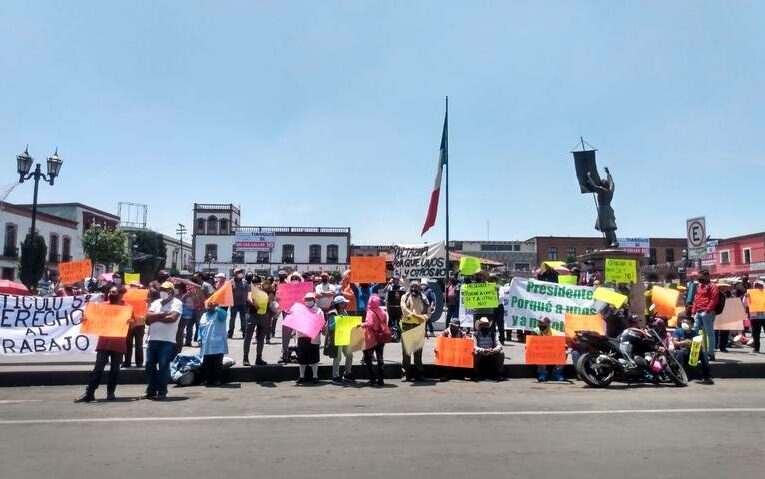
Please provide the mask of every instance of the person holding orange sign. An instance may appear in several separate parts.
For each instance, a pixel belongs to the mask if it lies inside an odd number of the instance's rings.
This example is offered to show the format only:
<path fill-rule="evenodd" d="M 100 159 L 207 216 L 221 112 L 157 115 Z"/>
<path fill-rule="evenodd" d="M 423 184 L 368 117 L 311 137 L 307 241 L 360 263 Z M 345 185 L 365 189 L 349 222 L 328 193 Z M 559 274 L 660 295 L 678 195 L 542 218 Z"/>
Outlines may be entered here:
<path fill-rule="evenodd" d="M 95 400 L 95 391 L 99 385 L 107 363 L 111 364 L 110 365 L 107 387 L 107 400 L 112 401 L 116 399 L 115 393 L 119 378 L 120 369 L 123 355 L 126 351 L 126 337 L 99 337 L 96 349 L 97 353 L 95 365 L 90 377 L 84 394 L 74 401 L 76 403 L 91 402 Z M 125 305 L 120 294 L 119 290 L 116 286 L 112 286 L 108 293 L 107 297 L 110 304 L 117 305 Z"/>
<path fill-rule="evenodd" d="M 744 303 L 749 310 L 749 317 L 751 325 L 753 344 L 753 353 L 760 353 L 761 338 L 760 337 L 762 332 L 765 327 L 765 311 L 752 311 L 752 309 L 760 309 L 755 307 L 754 308 L 755 297 L 763 295 L 763 291 L 765 287 L 765 283 L 761 281 L 754 282 L 754 290 L 748 291 L 744 299 Z"/>
<path fill-rule="evenodd" d="M 552 368 L 552 373 L 554 381 L 566 381 L 563 371 L 564 366 L 562 364 L 553 366 L 540 365 L 537 367 L 538 381 L 541 382 L 546 382 L 549 378 L 549 368 Z M 554 336 L 556 335 L 550 326 L 551 322 L 549 318 L 545 317 L 537 321 L 537 326 L 534 330 L 534 334 L 538 336 Z"/>

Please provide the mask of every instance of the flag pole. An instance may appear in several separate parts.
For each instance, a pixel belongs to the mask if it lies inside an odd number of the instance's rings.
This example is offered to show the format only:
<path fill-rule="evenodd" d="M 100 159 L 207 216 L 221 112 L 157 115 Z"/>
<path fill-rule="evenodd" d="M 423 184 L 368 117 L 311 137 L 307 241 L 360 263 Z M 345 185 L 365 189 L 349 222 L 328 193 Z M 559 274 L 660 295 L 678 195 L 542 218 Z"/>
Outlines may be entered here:
<path fill-rule="evenodd" d="M 448 96 L 446 96 L 445 103 L 445 120 L 446 124 L 445 133 L 446 136 L 445 141 L 446 165 L 445 163 L 446 173 L 445 198 L 446 205 L 445 208 L 445 242 L 446 270 L 445 287 L 448 283 L 449 277 L 450 276 L 449 247 L 449 165 L 450 161 L 448 155 Z"/>

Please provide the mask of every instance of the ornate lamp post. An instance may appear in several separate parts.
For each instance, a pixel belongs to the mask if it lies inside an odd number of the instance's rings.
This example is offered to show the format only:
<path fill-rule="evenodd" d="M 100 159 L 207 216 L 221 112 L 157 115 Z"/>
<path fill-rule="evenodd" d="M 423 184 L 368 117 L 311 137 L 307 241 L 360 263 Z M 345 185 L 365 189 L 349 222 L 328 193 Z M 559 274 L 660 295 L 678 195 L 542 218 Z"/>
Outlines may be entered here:
<path fill-rule="evenodd" d="M 59 174 L 63 162 L 59 157 L 57 153 L 57 147 L 54 154 L 47 159 L 47 175 L 42 172 L 40 163 L 37 163 L 34 170 L 30 173 L 34 159 L 29 155 L 27 146 L 24 152 L 17 156 L 17 170 L 20 176 L 19 183 L 23 183 L 25 181 L 33 178 L 35 182 L 34 189 L 31 226 L 31 230 L 30 234 L 36 234 L 36 218 L 39 182 L 41 178 L 53 186 L 56 178 Z"/>

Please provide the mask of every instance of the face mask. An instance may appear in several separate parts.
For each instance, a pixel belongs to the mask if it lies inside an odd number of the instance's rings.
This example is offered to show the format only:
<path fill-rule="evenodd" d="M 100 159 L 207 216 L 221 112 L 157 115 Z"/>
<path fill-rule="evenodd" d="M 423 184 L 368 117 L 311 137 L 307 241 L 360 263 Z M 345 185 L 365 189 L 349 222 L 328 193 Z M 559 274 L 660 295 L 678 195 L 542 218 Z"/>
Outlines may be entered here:
<path fill-rule="evenodd" d="M 313 301 L 306 301 L 305 304 L 308 308 L 313 308 L 315 306 L 315 302 Z"/>
<path fill-rule="evenodd" d="M 167 300 L 170 296 L 170 295 L 168 292 L 162 291 L 160 293 L 160 299 L 163 301 Z"/>
<path fill-rule="evenodd" d="M 241 274 L 237 274 L 237 279 L 242 279 L 243 277 L 243 275 Z"/>
<path fill-rule="evenodd" d="M 683 331 L 687 332 L 690 331 L 691 328 L 689 324 L 687 323 L 682 323 L 682 327 Z"/>
<path fill-rule="evenodd" d="M 459 327 L 451 326 L 450 325 L 450 330 L 452 334 L 456 334 L 458 333 L 460 328 Z"/>
<path fill-rule="evenodd" d="M 119 278 L 115 278 L 113 281 L 114 284 L 118 286 L 122 284 L 122 280 Z"/>

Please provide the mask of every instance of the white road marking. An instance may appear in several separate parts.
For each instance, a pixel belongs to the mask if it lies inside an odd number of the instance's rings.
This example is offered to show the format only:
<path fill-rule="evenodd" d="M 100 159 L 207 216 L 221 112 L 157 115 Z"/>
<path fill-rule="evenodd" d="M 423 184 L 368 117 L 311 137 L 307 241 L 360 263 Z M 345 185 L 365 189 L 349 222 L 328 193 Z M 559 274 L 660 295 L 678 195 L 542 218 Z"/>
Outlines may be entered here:
<path fill-rule="evenodd" d="M 207 416 L 190 417 L 186 416 L 130 417 L 78 418 L 58 419 L 34 419 L 0 420 L 0 425 L 68 424 L 91 423 L 177 422 L 236 420 L 313 419 L 391 418 L 404 417 L 483 417 L 553 416 L 582 415 L 658 414 L 753 413 L 765 413 L 765 408 L 687 408 L 685 409 L 655 409 L 633 410 L 628 409 L 612 410 L 565 410 L 549 411 L 545 410 L 527 411 L 510 411 L 416 412 L 346 413 L 291 414 L 257 415 Z"/>
<path fill-rule="evenodd" d="M 0 404 L 14 404 L 21 403 L 36 402 L 40 402 L 43 400 L 35 399 L 30 399 L 28 400 L 0 400 Z"/>

